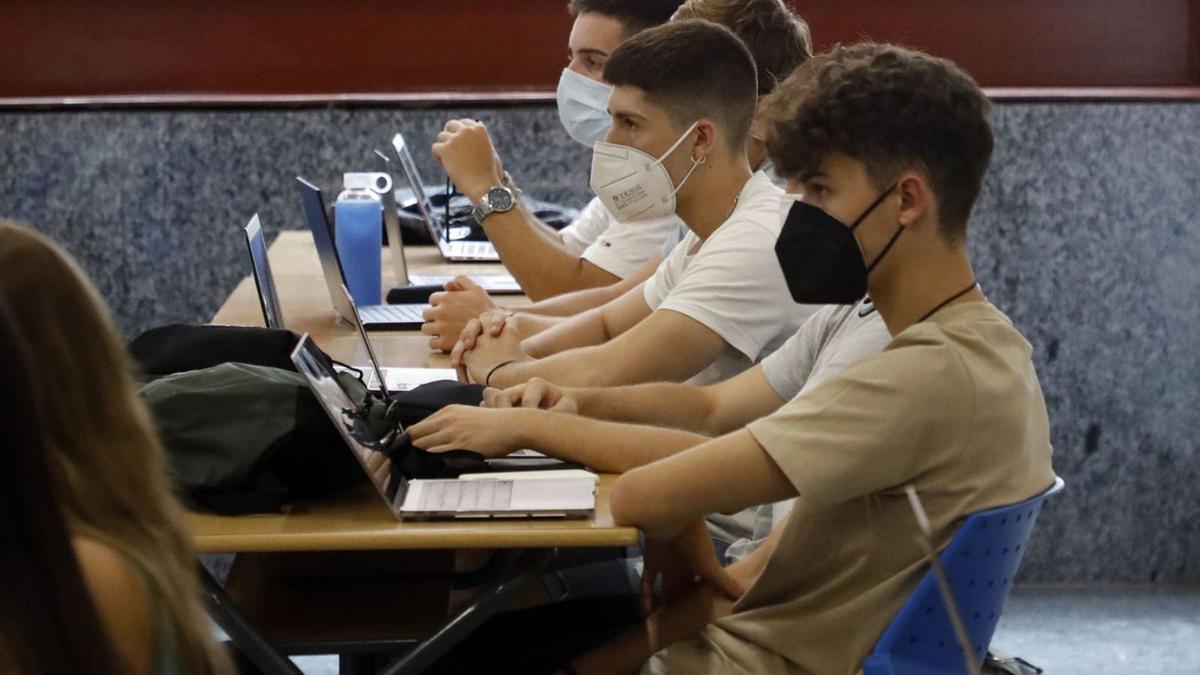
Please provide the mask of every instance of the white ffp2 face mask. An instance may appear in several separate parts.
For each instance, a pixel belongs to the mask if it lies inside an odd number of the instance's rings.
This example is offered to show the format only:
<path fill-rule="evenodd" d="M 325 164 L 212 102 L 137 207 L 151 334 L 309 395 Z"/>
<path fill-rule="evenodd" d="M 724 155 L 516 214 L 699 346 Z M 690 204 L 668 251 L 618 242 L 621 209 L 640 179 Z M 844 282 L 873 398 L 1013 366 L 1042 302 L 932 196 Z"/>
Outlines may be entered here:
<path fill-rule="evenodd" d="M 560 120 L 564 128 L 574 141 L 590 148 L 597 142 L 603 139 L 611 125 L 611 119 L 607 109 L 608 99 L 612 92 L 612 86 L 586 77 L 568 69 L 564 69 L 557 88 L 557 108 Z"/>
<path fill-rule="evenodd" d="M 624 223 L 667 216 L 675 213 L 676 203 L 675 196 L 698 166 L 704 163 L 705 159 L 693 160 L 692 166 L 677 186 L 673 185 L 669 174 L 662 162 L 675 151 L 697 126 L 696 121 L 657 159 L 635 148 L 606 142 L 597 142 L 594 147 L 590 186 L 617 221 Z"/>

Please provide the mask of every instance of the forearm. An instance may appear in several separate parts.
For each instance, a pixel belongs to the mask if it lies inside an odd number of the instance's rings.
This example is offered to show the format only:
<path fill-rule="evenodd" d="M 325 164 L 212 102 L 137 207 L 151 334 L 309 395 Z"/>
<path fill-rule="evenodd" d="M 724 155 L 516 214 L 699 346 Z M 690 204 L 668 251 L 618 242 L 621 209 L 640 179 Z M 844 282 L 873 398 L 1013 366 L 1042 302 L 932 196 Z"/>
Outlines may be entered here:
<path fill-rule="evenodd" d="M 596 347 L 570 348 L 566 353 L 554 353 L 546 357 L 512 362 L 494 371 L 488 385 L 502 389 L 524 383 L 535 377 L 539 377 L 553 383 L 569 386 L 606 386 L 610 384 L 605 369 L 595 355 Z M 532 338 L 536 341 L 541 335 Z"/>
<path fill-rule="evenodd" d="M 637 673 L 641 667 L 655 652 L 697 635 L 710 623 L 731 613 L 733 602 L 707 584 L 700 584 L 683 596 L 663 606 L 641 622 L 602 646 L 574 660 L 572 664 L 581 675 L 596 673 Z"/>
<path fill-rule="evenodd" d="M 538 335 L 565 320 L 561 317 L 543 316 L 525 313 L 522 308 L 516 308 L 514 318 L 515 329 L 522 340 Z M 526 351 L 532 356 L 539 357 L 540 355 Z M 527 346 L 522 344 L 523 350 Z"/>
<path fill-rule="evenodd" d="M 684 431 L 648 426 L 624 424 L 547 411 L 529 409 L 525 412 L 528 418 L 518 424 L 525 446 L 557 458 L 582 464 L 596 471 L 607 473 L 621 473 L 675 454 L 706 441 L 706 437 Z"/>
<path fill-rule="evenodd" d="M 610 498 L 610 509 L 617 524 L 639 527 L 649 538 L 664 539 L 674 537 L 689 523 L 713 513 L 732 513 L 754 505 L 776 502 L 796 496 L 796 488 L 749 432 L 743 429 L 709 441 L 651 464 L 626 472 L 614 485 Z"/>
<path fill-rule="evenodd" d="M 535 358 L 542 358 L 575 348 L 600 344 L 610 338 L 599 310 L 593 310 L 574 317 L 556 320 L 546 317 L 522 316 L 520 322 L 528 318 L 531 326 L 540 326 L 541 330 L 527 334 L 523 326 L 520 334 L 523 339 L 522 350 Z"/>
<path fill-rule="evenodd" d="M 711 400 L 704 388 L 687 384 L 659 382 L 655 383 L 603 388 L 572 388 L 567 393 L 577 404 L 579 414 L 592 418 L 625 422 L 660 425 L 708 434 L 709 430 L 707 422 L 713 415 Z"/>
<path fill-rule="evenodd" d="M 588 263 L 564 248 L 560 239 L 550 235 L 536 218 L 521 206 L 506 212 L 490 214 L 483 222 L 484 230 L 496 248 L 510 273 L 517 279 L 526 295 L 536 301 L 570 291 L 610 284 L 618 278 Z"/>
<path fill-rule="evenodd" d="M 573 316 L 591 309 L 597 308 L 619 297 L 641 282 L 630 278 L 611 284 L 565 293 L 521 308 L 520 312 L 546 316 Z"/>

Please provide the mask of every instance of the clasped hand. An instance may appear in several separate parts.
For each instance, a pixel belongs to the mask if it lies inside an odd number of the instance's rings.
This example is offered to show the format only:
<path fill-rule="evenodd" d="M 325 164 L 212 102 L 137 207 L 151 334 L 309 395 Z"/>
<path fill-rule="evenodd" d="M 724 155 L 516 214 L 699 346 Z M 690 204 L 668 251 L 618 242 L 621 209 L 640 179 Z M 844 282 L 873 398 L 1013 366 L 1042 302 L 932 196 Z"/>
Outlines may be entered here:
<path fill-rule="evenodd" d="M 511 311 L 498 309 L 487 312 L 467 322 L 450 354 L 451 365 L 472 381 L 489 385 L 488 376 L 497 366 L 505 363 L 530 360 L 520 347 L 521 340 L 515 325 L 516 321 Z"/>

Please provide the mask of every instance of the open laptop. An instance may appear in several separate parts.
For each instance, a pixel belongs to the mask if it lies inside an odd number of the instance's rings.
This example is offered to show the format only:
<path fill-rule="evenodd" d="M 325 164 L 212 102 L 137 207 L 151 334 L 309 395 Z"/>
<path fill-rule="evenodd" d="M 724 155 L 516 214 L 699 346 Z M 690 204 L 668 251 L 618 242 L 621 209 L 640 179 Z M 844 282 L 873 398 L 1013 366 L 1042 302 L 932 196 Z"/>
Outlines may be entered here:
<path fill-rule="evenodd" d="M 499 262 L 500 258 L 493 244 L 486 241 L 469 241 L 462 238 L 470 228 L 452 228 L 450 223 L 439 217 L 425 190 L 414 160 L 401 133 L 396 133 L 392 142 L 403 171 L 413 191 L 419 211 L 429 230 L 431 236 L 444 259 L 454 262 Z"/>
<path fill-rule="evenodd" d="M 559 478 L 533 472 L 526 476 L 507 475 L 503 477 L 480 474 L 472 478 L 406 480 L 391 473 L 389 461 L 368 428 L 354 413 L 357 407 L 338 382 L 333 368 L 305 334 L 290 357 L 303 375 L 315 396 L 389 508 L 396 517 L 419 519 L 539 518 L 588 518 L 595 512 L 595 476 Z"/>
<path fill-rule="evenodd" d="M 266 327 L 280 329 L 284 328 L 284 321 L 269 263 L 268 253 L 260 225 L 259 216 L 256 212 L 244 229 L 252 268 L 252 277 L 255 283 Z"/>
<path fill-rule="evenodd" d="M 410 368 L 382 367 L 373 350 L 373 346 L 359 317 L 357 310 L 350 298 L 349 290 L 344 285 L 339 288 L 353 309 L 352 318 L 360 339 L 365 347 L 371 366 L 365 379 L 367 388 L 381 393 L 388 398 L 392 392 L 407 391 L 430 382 L 445 380 L 457 380 L 457 371 L 451 368 Z"/>
<path fill-rule="evenodd" d="M 354 303 L 343 296 L 338 288 L 346 283 L 344 272 L 335 246 L 334 239 L 321 191 L 303 178 L 297 177 L 298 187 L 303 202 L 306 218 L 313 237 L 333 306 L 338 315 L 348 323 L 353 321 Z M 404 329 L 419 328 L 424 321 L 423 312 L 429 308 L 428 304 L 388 304 L 357 307 L 363 325 L 369 330 Z"/>
<path fill-rule="evenodd" d="M 385 213 L 384 217 L 390 251 L 396 278 L 401 288 L 412 288 L 423 287 L 432 292 L 443 289 L 446 283 L 454 279 L 456 275 L 442 274 L 410 274 L 407 269 L 401 229 L 399 224 L 395 195 L 393 191 L 390 195 L 384 195 Z M 471 279 L 490 294 L 521 294 L 522 290 L 518 282 L 508 273 L 471 274 Z M 387 154 L 379 150 L 375 150 L 376 170 L 391 175 L 395 184 L 395 174 L 392 170 L 392 160 Z M 429 220 L 423 216 L 422 221 L 429 227 Z M 419 210 L 424 214 L 424 207 L 418 206 Z"/>

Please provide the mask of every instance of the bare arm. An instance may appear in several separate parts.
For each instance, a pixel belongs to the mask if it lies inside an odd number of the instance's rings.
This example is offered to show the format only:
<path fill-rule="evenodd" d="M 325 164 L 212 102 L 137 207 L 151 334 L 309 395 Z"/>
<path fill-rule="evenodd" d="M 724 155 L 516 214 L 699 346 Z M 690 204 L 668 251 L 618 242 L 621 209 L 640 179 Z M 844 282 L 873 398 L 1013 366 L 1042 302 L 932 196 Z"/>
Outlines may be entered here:
<path fill-rule="evenodd" d="M 470 448 L 488 457 L 501 457 L 521 448 L 530 448 L 558 458 L 579 463 L 604 473 L 622 473 L 632 468 L 653 462 L 706 441 L 707 437 L 687 432 L 650 426 L 634 425 L 590 419 L 568 414 L 528 408 L 484 408 L 465 406 L 449 406 L 406 430 L 417 447 L 435 452 L 464 448 Z"/>
<path fill-rule="evenodd" d="M 690 523 L 711 513 L 733 513 L 750 506 L 784 500 L 796 496 L 796 489 L 749 432 L 743 429 L 626 473 L 614 485 L 610 498 L 610 505 L 615 523 L 637 527 L 654 539 L 671 539 Z"/>
<path fill-rule="evenodd" d="M 662 606 L 643 621 L 611 641 L 571 662 L 579 673 L 636 673 L 647 659 L 656 652 L 678 642 L 696 636 L 710 623 L 731 613 L 734 601 L 709 584 L 698 584 L 687 594 Z M 780 536 L 781 526 L 776 526 L 760 547 L 727 568 L 728 572 L 746 588 L 752 586 L 760 575 Z"/>
<path fill-rule="evenodd" d="M 454 366 L 465 365 L 473 381 L 491 384 L 486 377 L 497 364 L 513 364 L 505 368 L 511 370 L 521 361 L 540 358 L 575 348 L 600 344 L 625 331 L 650 315 L 650 311 L 641 294 L 635 289 L 600 309 L 592 310 L 571 318 L 563 319 L 525 315 L 508 316 L 491 314 L 480 317 L 478 321 L 468 321 L 461 340 L 452 350 L 451 361 Z M 529 325 L 539 323 L 542 330 L 528 339 L 523 339 Z M 494 384 L 501 385 L 498 378 Z"/>
<path fill-rule="evenodd" d="M 539 301 L 572 291 L 606 286 L 621 281 L 618 277 L 567 250 L 559 240 L 551 238 L 538 220 L 522 206 L 503 213 L 493 213 L 483 220 L 483 227 L 507 268 L 531 300 Z M 463 187 L 463 192 L 476 204 L 484 192 L 470 193 Z"/>
<path fill-rule="evenodd" d="M 717 359 L 727 346 L 722 337 L 709 328 L 685 315 L 668 310 L 656 311 L 619 334 L 625 317 L 611 317 L 602 309 L 602 316 L 591 324 L 591 330 L 609 339 L 601 344 L 564 351 L 542 359 L 517 361 L 496 371 L 488 384 L 500 387 L 518 384 L 536 376 L 563 385 L 588 386 L 607 386 L 660 380 L 679 381 L 693 376 Z M 475 380 L 505 359 L 503 354 L 480 352 L 480 344 L 466 354 L 466 364 Z M 639 292 L 633 299 L 647 312 L 648 308 Z"/>
<path fill-rule="evenodd" d="M 601 306 L 620 297 L 652 276 L 662 258 L 656 254 L 631 276 L 612 284 L 567 293 L 526 306 L 510 308 L 518 315 L 517 329 L 520 336 L 526 338 L 540 333 L 561 320 Z M 467 277 L 461 276 L 447 284 L 446 291 L 432 294 L 430 298 L 431 308 L 425 311 L 422 332 L 431 336 L 430 347 L 436 350 L 451 351 L 468 321 L 489 312 L 503 309 L 481 288 Z"/>
<path fill-rule="evenodd" d="M 653 383 L 607 388 L 568 388 L 563 393 L 573 400 L 579 414 L 596 418 L 637 423 L 662 425 L 709 435 L 716 435 L 735 430 L 776 410 L 784 402 L 763 376 L 760 364 L 729 379 L 709 386 L 699 386 L 680 383 Z"/>
<path fill-rule="evenodd" d="M 521 205 L 506 212 L 496 212 L 483 219 L 483 227 L 507 267 L 531 299 L 538 300 L 569 291 L 611 284 L 617 281 L 617 277 L 568 251 L 557 234 L 551 234 L 545 226 Z M 478 203 L 490 188 L 501 185 L 503 172 L 490 137 L 485 126 L 473 120 L 461 119 L 448 122 L 432 147 L 433 154 L 459 188 L 474 204 Z"/>
<path fill-rule="evenodd" d="M 620 297 L 652 276 L 663 258 L 656 253 L 633 274 L 612 284 L 565 293 L 518 309 L 519 313 L 562 317 L 575 315 L 590 309 L 598 308 L 608 302 Z"/>
<path fill-rule="evenodd" d="M 540 321 L 545 328 L 536 334 L 521 332 L 522 337 L 530 336 L 522 342 L 523 351 L 536 358 L 540 358 L 575 348 L 602 344 L 623 333 L 652 313 L 645 302 L 640 285 L 629 290 L 618 298 L 598 308 L 585 311 L 577 315 L 551 323 L 544 318 Z"/>
<path fill-rule="evenodd" d="M 153 666 L 156 630 L 152 619 L 150 601 L 143 582 L 125 560 L 109 547 L 88 539 L 74 538 L 73 544 L 88 591 L 116 652 L 133 673 L 150 673 Z"/>

